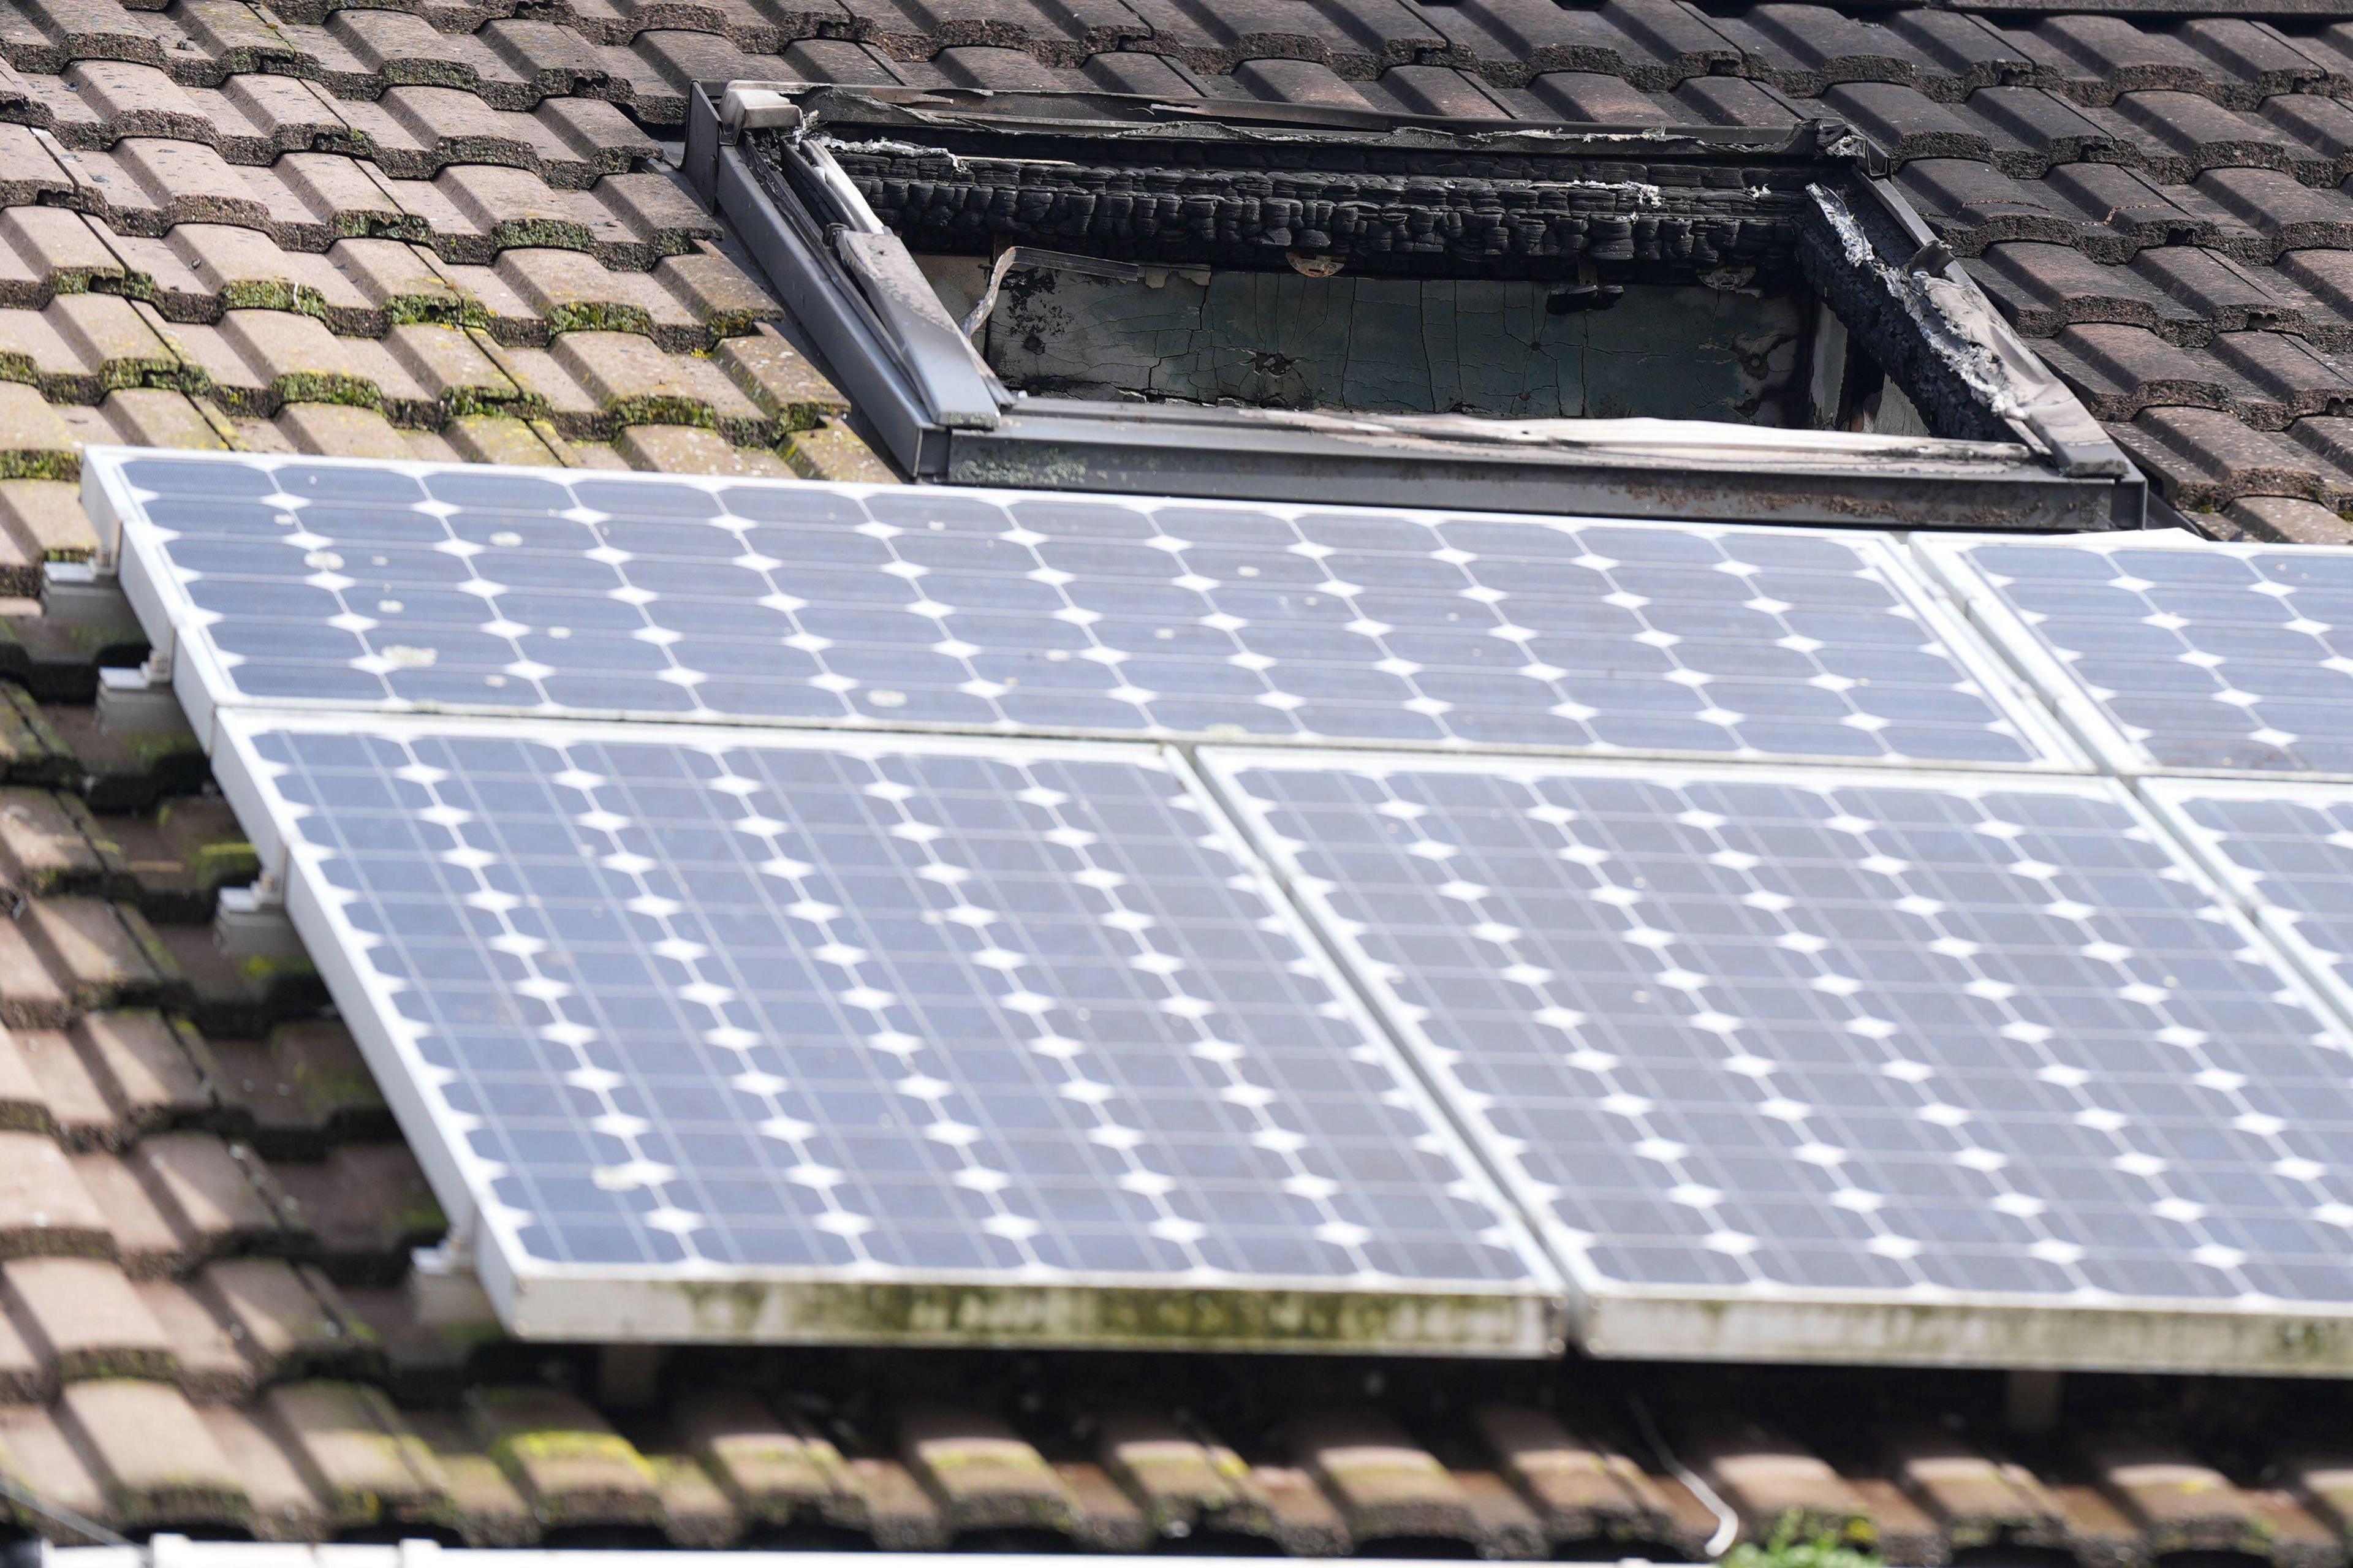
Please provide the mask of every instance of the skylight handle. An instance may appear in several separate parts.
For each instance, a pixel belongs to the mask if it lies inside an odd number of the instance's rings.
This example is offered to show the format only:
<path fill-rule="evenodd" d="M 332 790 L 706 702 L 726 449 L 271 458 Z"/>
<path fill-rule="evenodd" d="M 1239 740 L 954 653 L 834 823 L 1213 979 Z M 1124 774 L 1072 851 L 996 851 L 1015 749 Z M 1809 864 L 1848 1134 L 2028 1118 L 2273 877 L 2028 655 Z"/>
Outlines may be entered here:
<path fill-rule="evenodd" d="M 721 143 L 733 145 L 745 130 L 770 129 L 797 132 L 804 122 L 803 111 L 782 91 L 775 88 L 733 83 L 727 85 L 720 110 Z"/>

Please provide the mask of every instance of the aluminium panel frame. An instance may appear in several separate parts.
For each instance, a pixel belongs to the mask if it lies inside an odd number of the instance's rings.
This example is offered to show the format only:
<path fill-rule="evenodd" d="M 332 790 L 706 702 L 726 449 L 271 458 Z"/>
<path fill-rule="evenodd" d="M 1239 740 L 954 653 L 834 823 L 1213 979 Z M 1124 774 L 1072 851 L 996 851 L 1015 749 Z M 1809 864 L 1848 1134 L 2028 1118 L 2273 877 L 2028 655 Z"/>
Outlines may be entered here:
<path fill-rule="evenodd" d="M 101 545 L 154 648 L 168 657 L 174 690 L 206 752 L 214 749 L 217 710 L 228 707 L 267 707 L 289 711 L 423 712 L 870 734 L 905 733 L 1206 743 L 1203 734 L 1155 730 L 1023 729 L 897 721 L 856 714 L 818 719 L 586 710 L 553 716 L 537 708 L 485 704 L 459 707 L 250 696 L 243 691 L 205 632 L 212 615 L 195 606 L 122 468 L 132 459 L 214 462 L 268 473 L 280 468 L 339 467 L 411 474 L 506 472 L 562 485 L 564 471 L 421 461 L 155 451 L 147 448 L 92 447 L 84 456 L 82 490 Z M 1925 581 L 1895 539 L 1872 531 L 1470 511 L 1451 508 L 1364 507 L 1388 516 L 1539 527 L 1560 523 L 1725 536 L 1812 533 L 1851 547 L 1966 679 L 1977 685 L 1989 709 L 2010 723 L 2031 758 L 2014 763 L 1786 756 L 1777 762 L 1891 771 L 1921 768 L 1964 772 L 2082 773 L 2093 764 L 2009 667 L 1985 648 L 1960 616 Z M 1415 751 L 1438 754 L 1654 756 L 1672 761 L 1722 761 L 1727 753 L 1643 751 L 1572 752 L 1560 748 L 1251 735 L 1219 743 L 1323 751 Z M 944 500 L 966 495 L 1000 506 L 1026 500 L 1094 501 L 1147 510 L 1162 506 L 1288 515 L 1329 510 L 1329 505 L 938 487 Z M 695 488 L 712 493 L 742 488 L 810 488 L 855 498 L 880 495 L 901 500 L 934 492 L 933 488 L 595 471 L 583 476 L 597 482 Z"/>
<path fill-rule="evenodd" d="M 1969 556 L 1973 548 L 1990 546 L 2093 551 L 2105 555 L 2126 550 L 2183 550 L 2203 554 L 2310 554 L 2338 559 L 2340 547 L 2214 541 L 2180 529 L 2154 528 L 2139 532 L 2034 539 L 1999 534 L 1909 535 L 1908 554 L 1932 591 L 1945 598 L 1987 646 L 2010 667 L 2022 690 L 2040 694 L 2059 724 L 2101 771 L 2130 781 L 2146 775 L 2319 783 L 2353 781 L 2353 773 L 2179 765 L 2162 763 L 2108 711 L 2086 680 L 2044 639 Z"/>
<path fill-rule="evenodd" d="M 2353 1303 L 2269 1310 L 2209 1300 L 2147 1298 L 2086 1302 L 2062 1297 L 1986 1291 L 1906 1292 L 1780 1287 L 1754 1293 L 1700 1287 L 1643 1287 L 1603 1278 L 1493 1136 L 1459 1110 L 1463 1132 L 1482 1152 L 1568 1278 L 1571 1333 L 1586 1352 L 1605 1359 L 1793 1363 L 2127 1372 L 2185 1372 L 2331 1377 L 2353 1374 Z M 1684 782 L 1713 781 L 2071 795 L 2123 807 L 2197 886 L 2211 893 L 2234 930 L 2308 1006 L 2316 1020 L 2353 1032 L 2353 1023 L 2239 906 L 2230 889 L 2178 846 L 2171 825 L 2116 779 L 1801 768 L 1738 763 L 1636 768 L 1619 762 L 1356 754 L 1316 757 L 1266 748 L 1219 745 L 1198 748 L 1197 761 L 1227 816 L 1240 825 L 1308 920 L 1451 1110 L 1465 1102 L 1448 1064 L 1361 942 L 1241 785 L 1239 775 L 1253 768 L 1303 772 L 1385 764 L 1395 771 Z"/>
<path fill-rule="evenodd" d="M 248 709 L 218 711 L 214 766 L 226 797 L 285 897 L 287 911 L 353 1033 L 508 1331 L 520 1339 L 733 1343 L 974 1345 L 1541 1358 L 1562 1352 L 1566 1327 L 1559 1272 L 1507 1196 L 1286 900 L 1271 873 L 1180 752 L 1147 742 L 1014 742 L 917 735 L 798 733 L 721 728 L 322 712 L 301 714 Z M 512 740 L 696 747 L 1115 760 L 1161 770 L 1192 796 L 1280 924 L 1461 1174 L 1508 1233 L 1528 1278 L 1517 1284 L 1240 1277 L 1212 1285 L 1181 1277 L 1073 1274 L 1047 1284 L 991 1271 L 902 1270 L 874 1275 L 816 1268 L 681 1268 L 553 1264 L 529 1257 L 499 1205 L 480 1201 L 488 1179 L 448 1108 L 425 1087 L 431 1071 L 407 1032 L 392 1027 L 394 989 L 361 958 L 361 937 L 321 872 L 324 852 L 301 841 L 257 746 L 260 736 L 289 731 L 340 736 L 454 734 Z"/>
<path fill-rule="evenodd" d="M 1182 105 L 1134 95 L 838 87 L 789 80 L 690 83 L 684 172 L 691 184 L 740 236 L 777 294 L 821 349 L 832 375 L 903 469 L 922 480 L 1379 504 L 1404 495 L 1487 509 L 1892 527 L 2010 526 L 2041 531 L 2141 527 L 2147 493 L 2142 477 L 2069 390 L 2039 362 L 1879 169 L 1867 141 L 1841 121 L 1817 121 L 1785 131 L 1502 123 L 1274 105 Z M 1008 392 L 931 293 L 907 251 L 822 146 L 796 146 L 815 205 L 801 198 L 740 140 L 745 129 L 800 130 L 845 113 L 919 142 L 929 121 L 996 120 L 992 129 L 1084 131 L 1087 111 L 1210 126 L 1230 121 L 1256 133 L 1402 136 L 1466 147 L 1514 135 L 1620 156 L 1636 137 L 1652 159 L 1813 155 L 1825 165 L 1814 191 L 1828 237 L 1872 315 L 1917 336 L 1928 358 L 1968 384 L 1979 413 L 2013 441 L 1920 441 L 1899 452 L 1853 450 L 1853 437 L 1788 431 L 1789 448 L 1766 459 L 1722 440 L 1723 426 L 1683 421 L 1670 450 L 1574 436 L 1565 420 L 1548 440 L 1500 433 L 1509 422 L 1459 421 L 1442 437 L 1405 419 L 1290 416 L 1232 408 L 1109 405 Z M 1902 253 L 1881 254 L 1872 229 L 1893 236 Z"/>

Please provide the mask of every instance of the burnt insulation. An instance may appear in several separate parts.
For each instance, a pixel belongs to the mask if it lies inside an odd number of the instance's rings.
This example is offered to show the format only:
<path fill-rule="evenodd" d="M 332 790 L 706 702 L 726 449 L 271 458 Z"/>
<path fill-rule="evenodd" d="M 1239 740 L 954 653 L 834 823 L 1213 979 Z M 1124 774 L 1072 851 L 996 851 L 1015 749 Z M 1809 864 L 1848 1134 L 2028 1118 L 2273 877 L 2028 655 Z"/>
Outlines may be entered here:
<path fill-rule="evenodd" d="M 1765 161 L 1704 163 L 1471 152 L 1213 143 L 1106 145 L 1043 132 L 1030 158 L 985 152 L 976 134 L 953 146 L 828 135 L 825 145 L 884 226 L 916 253 L 986 256 L 1014 243 L 1146 263 L 1276 269 L 1303 256 L 1338 258 L 1349 272 L 1464 279 L 1606 275 L 1622 280 L 1669 281 L 1673 275 L 1740 266 L 1809 287 L 1916 407 L 1940 437 L 2010 441 L 2015 434 L 1940 354 L 1877 274 L 1855 266 L 1805 187 L 1817 178 L 1840 186 L 1849 170 Z M 1908 238 L 1875 202 L 1854 202 L 1852 212 L 1881 258 L 1907 255 Z M 746 136 L 773 176 L 783 177 L 773 131 Z"/>
<path fill-rule="evenodd" d="M 1720 182 L 1657 184 L 1641 166 L 1586 167 L 1575 177 L 1545 178 L 1269 167 L 1247 169 L 1091 164 L 951 155 L 924 149 L 834 142 L 831 152 L 881 221 L 916 252 L 984 255 L 1005 244 L 1036 245 L 1111 258 L 1175 265 L 1280 267 L 1290 254 L 1338 258 L 1354 270 L 1453 276 L 1552 276 L 1583 263 L 1702 268 L 1741 265 L 1772 270 L 1788 265 L 1810 205 L 1801 190 L 1750 183 L 1735 171 Z"/>
<path fill-rule="evenodd" d="M 1925 337 L 1904 306 L 1877 275 L 1849 263 L 1840 235 L 1818 214 L 1802 226 L 1797 256 L 1801 276 L 1847 329 L 1851 337 L 1905 394 L 1936 436 L 1954 439 L 2009 441 L 2017 436 Z M 1873 248 L 1882 258 L 1902 254 L 1903 235 L 1872 205 L 1858 204 L 1851 210 Z"/>

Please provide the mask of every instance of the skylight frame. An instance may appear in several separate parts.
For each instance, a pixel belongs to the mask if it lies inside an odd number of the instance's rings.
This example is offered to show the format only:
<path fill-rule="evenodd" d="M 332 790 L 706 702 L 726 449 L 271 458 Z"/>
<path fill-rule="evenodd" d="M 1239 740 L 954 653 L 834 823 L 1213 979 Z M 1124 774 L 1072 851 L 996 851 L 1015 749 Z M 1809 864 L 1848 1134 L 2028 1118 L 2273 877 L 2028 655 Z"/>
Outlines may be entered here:
<path fill-rule="evenodd" d="M 1278 105 L 1172 104 L 1133 95 L 822 86 L 795 82 L 710 82 L 689 89 L 688 180 L 734 228 L 889 453 L 917 479 L 1004 486 L 1577 512 L 1706 521 L 2047 531 L 2141 527 L 2146 503 L 2142 478 L 2082 405 L 2035 358 L 1891 184 L 1868 141 L 1840 121 L 1808 121 L 1788 131 L 1500 123 Z M 1206 138 L 1475 153 L 1502 148 L 1703 164 L 1774 162 L 1816 173 L 1819 238 L 1852 269 L 1831 278 L 1882 330 L 1909 335 L 1905 352 L 1949 370 L 1956 354 L 1969 358 L 1981 416 L 2010 433 L 2010 441 L 1924 440 L 1661 420 L 1511 422 L 1338 415 L 1034 397 L 1008 392 L 946 314 L 898 237 L 886 230 L 820 140 L 797 133 L 825 124 L 922 144 L 926 133 L 1119 137 L 1194 127 Z M 790 179 L 744 141 L 764 130 L 784 133 Z"/>

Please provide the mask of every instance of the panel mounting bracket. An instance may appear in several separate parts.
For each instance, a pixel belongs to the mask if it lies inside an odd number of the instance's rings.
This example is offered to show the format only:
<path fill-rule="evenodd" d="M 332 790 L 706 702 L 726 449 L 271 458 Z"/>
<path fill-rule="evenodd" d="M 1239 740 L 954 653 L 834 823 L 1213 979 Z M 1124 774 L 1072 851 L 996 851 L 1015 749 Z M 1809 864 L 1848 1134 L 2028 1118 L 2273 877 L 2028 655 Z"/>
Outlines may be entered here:
<path fill-rule="evenodd" d="M 148 734 L 167 732 L 185 725 L 181 705 L 173 685 L 171 656 L 158 650 L 137 667 L 100 666 L 95 713 L 101 731 L 112 734 Z"/>
<path fill-rule="evenodd" d="M 287 913 L 282 885 L 274 872 L 268 872 L 249 886 L 221 889 L 216 900 L 214 927 L 215 942 L 224 955 L 238 963 L 259 960 L 278 963 L 305 961 L 307 952 Z"/>

